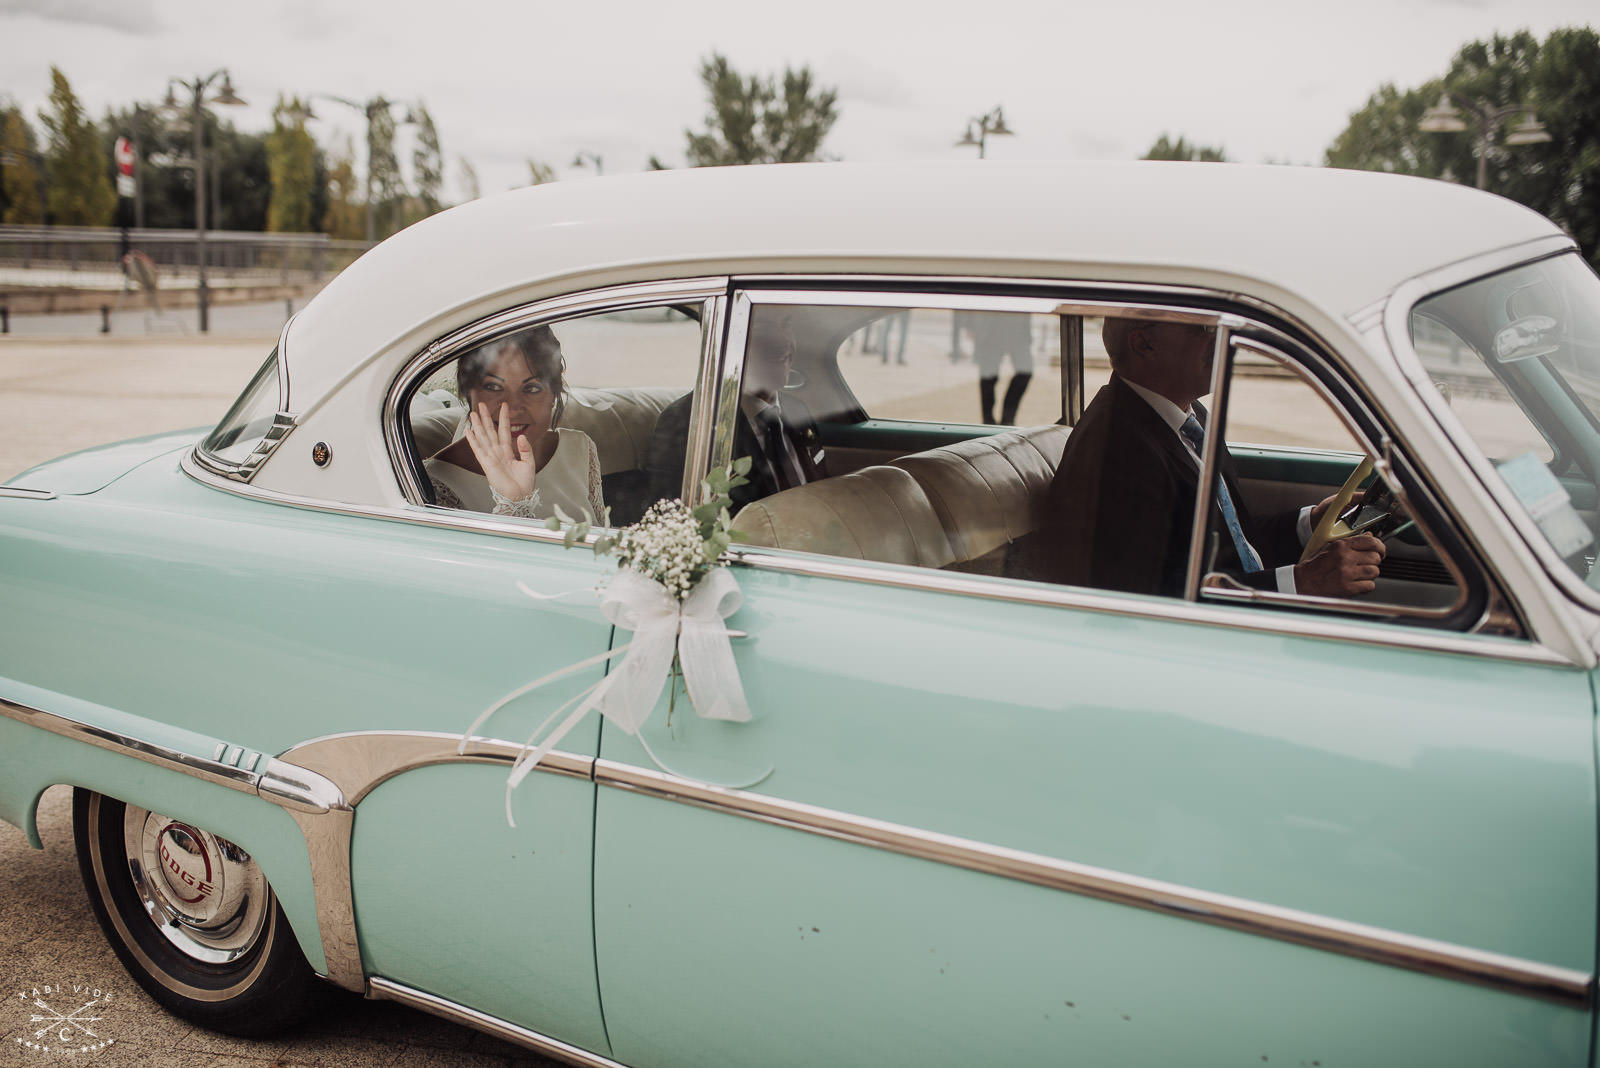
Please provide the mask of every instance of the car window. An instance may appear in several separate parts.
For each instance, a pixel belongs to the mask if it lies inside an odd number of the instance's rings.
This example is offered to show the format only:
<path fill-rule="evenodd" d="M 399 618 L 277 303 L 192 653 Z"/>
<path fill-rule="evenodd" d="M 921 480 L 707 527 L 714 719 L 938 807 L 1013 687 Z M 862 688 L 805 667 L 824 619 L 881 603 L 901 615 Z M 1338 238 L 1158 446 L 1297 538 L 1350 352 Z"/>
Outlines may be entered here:
<path fill-rule="evenodd" d="M 1364 472 L 1344 509 L 1312 509 L 1338 492 L 1367 454 L 1362 438 L 1326 391 L 1282 352 L 1260 344 L 1231 349 L 1226 411 L 1207 412 L 1218 315 L 1202 310 L 1137 306 L 1095 314 L 1094 306 L 1039 302 L 1058 311 L 802 304 L 790 299 L 753 303 L 747 332 L 732 339 L 743 366 L 737 419 L 720 420 L 722 456 L 752 456 L 751 484 L 736 496 L 735 525 L 754 545 L 910 566 L 1145 595 L 1283 604 L 1437 623 L 1465 604 L 1459 573 L 1437 547 L 1433 526 L 1418 525 Z M 1130 333 L 1171 346 L 1189 379 L 1202 449 L 1205 426 L 1225 426 L 1229 444 L 1218 456 L 1228 500 L 1208 491 L 1199 557 L 1194 554 L 1199 452 L 1185 437 L 1183 411 L 1151 388 L 1136 388 L 1133 369 L 1112 375 L 1113 350 L 1126 355 Z M 1067 421 L 1074 365 L 1081 365 L 1083 414 L 1069 429 Z M 992 385 L 979 374 L 974 345 L 1002 354 Z M 762 429 L 758 410 L 771 406 L 783 414 L 772 434 Z M 1352 578 L 1343 558 L 1358 551 Z M 1190 592 L 1208 574 L 1215 586 Z"/>
<path fill-rule="evenodd" d="M 266 447 L 280 402 L 280 383 L 278 369 L 278 353 L 275 347 L 250 383 L 219 423 L 200 445 L 200 453 L 215 466 L 228 471 L 248 474 L 249 461 Z"/>
<path fill-rule="evenodd" d="M 1434 385 L 1491 458 L 1501 461 L 1530 452 L 1547 464 L 1554 459 L 1554 449 L 1517 402 L 1503 381 L 1492 373 L 1479 352 L 1445 323 L 1421 312 L 1413 317 L 1413 345 Z"/>
<path fill-rule="evenodd" d="M 1332 400 L 1296 365 L 1260 349 L 1235 350 L 1230 367 L 1225 413 L 1228 454 L 1243 509 L 1249 510 L 1264 570 L 1277 572 L 1275 578 L 1239 572 L 1228 556 L 1233 535 L 1220 508 L 1213 509 L 1207 525 L 1203 568 L 1282 598 L 1314 596 L 1345 601 L 1350 609 L 1391 610 L 1393 618 L 1432 622 L 1463 604 L 1464 593 L 1450 564 L 1425 526 L 1420 526 L 1370 468 L 1374 458 Z M 1371 587 L 1358 591 L 1318 586 L 1327 576 L 1297 570 L 1297 564 L 1317 565 L 1318 547 L 1364 529 L 1383 546 Z M 1325 531 L 1314 520 L 1317 506 L 1349 489 L 1349 502 L 1328 506 Z"/>
<path fill-rule="evenodd" d="M 1475 447 L 1500 475 L 1504 485 L 1563 565 L 1592 588 L 1600 587 L 1596 545 L 1600 543 L 1600 309 L 1600 278 L 1574 253 L 1506 270 L 1428 298 L 1412 313 L 1412 343 Z M 1458 343 L 1442 352 L 1436 340 L 1442 331 Z"/>
<path fill-rule="evenodd" d="M 904 309 L 862 309 L 864 319 L 836 349 L 837 367 L 867 418 L 953 423 L 1025 425 L 1055 421 L 1060 415 L 1060 334 L 1057 317 L 1019 312 L 912 308 Z M 824 419 L 845 413 L 824 411 Z"/>
<path fill-rule="evenodd" d="M 412 387 L 407 407 L 412 433 L 434 503 L 440 507 L 543 520 L 558 512 L 577 520 L 609 513 L 612 524 L 632 523 L 654 500 L 648 462 L 663 414 L 687 430 L 690 399 L 702 352 L 701 307 L 697 304 L 638 308 L 517 325 L 476 339 L 446 360 L 432 364 Z M 466 435 L 470 405 L 487 414 L 497 436 L 503 407 L 508 445 L 499 456 L 507 492 L 499 492 Z M 537 497 L 524 493 L 526 477 L 518 437 L 532 450 L 532 487 Z M 684 441 L 675 441 L 681 457 Z"/>

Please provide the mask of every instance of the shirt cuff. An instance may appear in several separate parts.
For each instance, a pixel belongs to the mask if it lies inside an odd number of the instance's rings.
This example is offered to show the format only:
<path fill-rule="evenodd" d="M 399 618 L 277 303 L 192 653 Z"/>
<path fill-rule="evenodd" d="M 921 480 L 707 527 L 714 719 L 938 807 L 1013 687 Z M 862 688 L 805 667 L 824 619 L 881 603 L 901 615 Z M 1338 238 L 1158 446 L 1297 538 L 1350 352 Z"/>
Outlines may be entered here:
<path fill-rule="evenodd" d="M 1313 532 L 1310 517 L 1313 506 L 1305 506 L 1299 512 L 1296 527 L 1296 533 L 1302 547 L 1308 543 Z"/>
<path fill-rule="evenodd" d="M 1295 565 L 1284 565 L 1275 569 L 1276 582 L 1278 592 L 1288 594 L 1296 594 L 1297 592 L 1294 575 Z"/>

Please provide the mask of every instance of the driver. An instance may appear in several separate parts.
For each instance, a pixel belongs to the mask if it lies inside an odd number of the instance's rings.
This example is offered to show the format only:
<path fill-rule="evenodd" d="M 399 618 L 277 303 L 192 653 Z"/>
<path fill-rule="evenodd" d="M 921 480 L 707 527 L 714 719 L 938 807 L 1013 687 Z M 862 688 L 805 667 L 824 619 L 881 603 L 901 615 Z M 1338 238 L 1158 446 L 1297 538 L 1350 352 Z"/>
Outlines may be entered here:
<path fill-rule="evenodd" d="M 1215 327 L 1159 321 L 1107 318 L 1102 336 L 1113 372 L 1072 431 L 1050 489 L 1044 541 L 1047 577 L 1053 581 L 1133 592 L 1183 596 L 1206 415 L 1197 399 L 1210 391 Z M 1368 532 L 1328 543 L 1298 564 L 1306 540 L 1335 499 L 1256 522 L 1240 494 L 1231 456 L 1225 447 L 1217 450 L 1221 477 L 1210 497 L 1210 543 L 1215 546 L 1213 567 L 1256 589 L 1345 598 L 1373 591 L 1385 545 Z"/>

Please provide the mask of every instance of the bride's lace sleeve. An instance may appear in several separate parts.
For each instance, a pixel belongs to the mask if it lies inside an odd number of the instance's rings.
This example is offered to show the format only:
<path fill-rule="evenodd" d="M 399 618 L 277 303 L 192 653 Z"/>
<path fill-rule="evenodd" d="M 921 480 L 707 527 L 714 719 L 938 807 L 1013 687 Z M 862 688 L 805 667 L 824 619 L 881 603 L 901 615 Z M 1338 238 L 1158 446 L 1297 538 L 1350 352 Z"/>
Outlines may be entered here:
<path fill-rule="evenodd" d="M 460 499 L 452 489 L 439 480 L 430 478 L 431 485 L 434 497 L 434 503 L 439 507 L 458 510 L 464 510 L 464 506 Z"/>
<path fill-rule="evenodd" d="M 592 522 L 599 524 L 605 521 L 603 494 L 601 472 L 597 448 L 592 439 L 587 439 L 589 467 L 588 492 Z"/>
<path fill-rule="evenodd" d="M 537 487 L 526 497 L 519 499 L 511 499 L 502 495 L 491 486 L 491 492 L 494 502 L 492 514 L 523 518 L 537 518 L 536 510 L 540 502 L 540 492 Z"/>

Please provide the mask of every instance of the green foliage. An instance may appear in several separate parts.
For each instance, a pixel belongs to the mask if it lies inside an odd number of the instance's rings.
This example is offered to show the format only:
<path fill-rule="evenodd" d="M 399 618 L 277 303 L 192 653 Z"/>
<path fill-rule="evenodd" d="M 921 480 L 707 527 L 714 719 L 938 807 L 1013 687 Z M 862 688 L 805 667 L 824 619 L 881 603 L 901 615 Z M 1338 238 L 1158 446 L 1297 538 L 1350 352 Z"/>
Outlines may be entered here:
<path fill-rule="evenodd" d="M 687 154 L 690 166 L 707 166 L 808 161 L 818 159 L 822 143 L 838 116 L 835 89 L 816 86 L 809 68 L 786 69 L 780 86 L 775 78 L 742 77 L 723 56 L 715 53 L 702 64 L 701 77 L 709 96 L 710 109 L 704 133 L 687 132 Z"/>
<path fill-rule="evenodd" d="M 44 203 L 41 191 L 42 175 L 39 165 L 41 158 L 37 150 L 33 132 L 19 108 L 9 106 L 0 109 L 0 223 L 17 225 L 40 224 L 44 222 Z"/>
<path fill-rule="evenodd" d="M 746 534 L 731 529 L 731 498 L 728 493 L 734 488 L 748 484 L 747 476 L 752 466 L 751 457 L 740 457 L 728 467 L 713 469 L 702 482 L 705 501 L 689 513 L 698 525 L 706 564 L 714 565 L 727 550 L 732 542 L 746 540 Z M 594 527 L 588 519 L 575 520 L 556 505 L 553 515 L 545 521 L 546 529 L 563 532 L 563 547 L 571 548 L 583 542 Z M 596 556 L 607 555 L 616 548 L 617 538 L 602 532 L 591 545 Z M 610 526 L 609 507 L 600 521 L 601 526 Z"/>
<path fill-rule="evenodd" d="M 1547 144 L 1507 146 L 1504 137 L 1522 116 L 1516 114 L 1488 126 L 1489 139 L 1482 147 L 1486 188 L 1545 214 L 1571 232 L 1590 262 L 1600 268 L 1600 35 L 1590 27 L 1554 30 L 1541 44 L 1528 31 L 1464 45 L 1444 75 L 1405 92 L 1391 85 L 1381 86 L 1327 150 L 1325 162 L 1330 166 L 1383 171 L 1473 183 L 1478 175 L 1479 126 L 1470 108 L 1531 107 L 1553 139 Z M 1423 113 L 1447 91 L 1470 128 L 1460 133 L 1431 133 L 1417 129 Z"/>
<path fill-rule="evenodd" d="M 438 132 L 430 113 L 420 104 L 416 111 L 418 130 L 417 143 L 413 153 L 413 173 L 422 215 L 427 216 L 439 212 L 443 206 L 440 196 L 443 180 L 443 164 Z"/>
<path fill-rule="evenodd" d="M 481 183 L 476 169 L 467 157 L 463 156 L 458 159 L 458 169 L 461 175 L 462 186 L 468 201 L 481 198 Z"/>
<path fill-rule="evenodd" d="M 546 163 L 530 158 L 526 160 L 529 170 L 529 186 L 535 186 L 554 182 L 558 179 L 553 168 Z"/>
<path fill-rule="evenodd" d="M 305 125 L 306 108 L 298 98 L 286 102 L 281 95 L 273 112 L 274 128 L 265 141 L 271 189 L 267 222 L 268 232 L 305 233 L 313 230 L 313 212 L 316 183 L 316 146 Z"/>
<path fill-rule="evenodd" d="M 1197 145 L 1190 145 L 1181 135 L 1173 142 L 1164 132 L 1142 159 L 1149 160 L 1227 162 L 1227 158 L 1223 149 Z"/>
<path fill-rule="evenodd" d="M 732 541 L 746 540 L 746 534 L 731 529 L 731 490 L 749 483 L 747 477 L 752 465 L 752 458 L 747 456 L 735 460 L 730 467 L 713 469 L 701 483 L 706 501 L 693 509 L 691 514 L 699 525 L 707 562 L 714 563 L 727 551 Z"/>
<path fill-rule="evenodd" d="M 48 206 L 51 221 L 57 225 L 106 226 L 112 224 L 117 198 L 111 181 L 112 157 L 104 149 L 96 125 L 87 118 L 66 77 L 58 68 L 52 67 L 52 90 L 48 109 L 39 115 L 47 134 Z"/>
<path fill-rule="evenodd" d="M 332 159 L 327 170 L 326 208 L 322 220 L 322 230 L 335 240 L 363 240 L 365 235 L 364 197 L 360 189 L 355 170 L 352 145 L 347 139 L 339 154 Z"/>
<path fill-rule="evenodd" d="M 206 170 L 209 187 L 207 199 L 207 224 L 211 229 L 260 232 L 266 229 L 272 188 L 266 143 L 267 135 L 244 132 L 206 112 L 204 116 L 207 131 Z"/>

